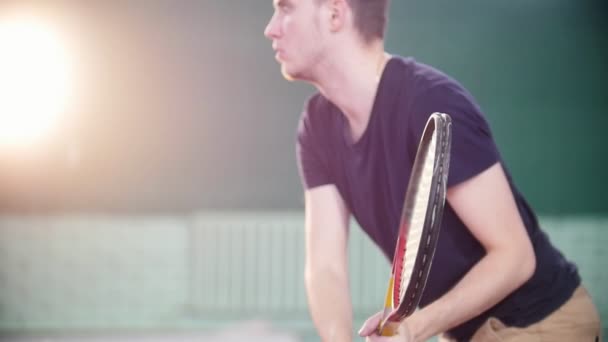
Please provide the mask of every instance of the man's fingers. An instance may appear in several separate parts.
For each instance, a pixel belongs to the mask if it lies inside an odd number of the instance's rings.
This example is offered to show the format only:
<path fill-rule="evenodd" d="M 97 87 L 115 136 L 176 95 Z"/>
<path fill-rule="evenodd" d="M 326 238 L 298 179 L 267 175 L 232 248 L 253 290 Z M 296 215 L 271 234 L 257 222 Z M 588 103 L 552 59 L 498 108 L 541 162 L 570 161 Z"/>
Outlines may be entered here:
<path fill-rule="evenodd" d="M 367 319 L 359 331 L 359 335 L 363 337 L 372 335 L 376 332 L 379 325 L 381 321 L 383 312 L 379 312 Z"/>
<path fill-rule="evenodd" d="M 373 334 L 367 337 L 366 338 L 366 342 L 395 342 L 398 337 L 399 336 L 394 336 L 390 337 L 375 335 Z"/>

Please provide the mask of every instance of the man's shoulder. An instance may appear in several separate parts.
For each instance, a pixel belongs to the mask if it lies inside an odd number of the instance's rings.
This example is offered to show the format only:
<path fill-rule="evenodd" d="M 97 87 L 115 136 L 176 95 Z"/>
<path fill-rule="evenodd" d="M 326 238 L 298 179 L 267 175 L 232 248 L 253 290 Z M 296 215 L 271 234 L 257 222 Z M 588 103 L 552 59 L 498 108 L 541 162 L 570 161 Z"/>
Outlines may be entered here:
<path fill-rule="evenodd" d="M 395 55 L 391 59 L 391 73 L 395 73 L 400 74 L 405 81 L 409 83 L 414 82 L 419 84 L 417 85 L 423 85 L 426 83 L 430 83 L 435 82 L 449 78 L 446 74 L 437 68 L 419 61 L 412 57 L 406 57 Z"/>
<path fill-rule="evenodd" d="M 305 102 L 304 115 L 313 116 L 317 116 L 322 115 L 331 111 L 332 105 L 330 101 L 319 92 L 317 91 L 310 96 Z"/>
<path fill-rule="evenodd" d="M 445 72 L 439 68 L 416 60 L 413 58 L 410 57 L 406 58 L 400 58 L 399 63 L 405 71 L 405 76 L 406 88 L 416 90 L 418 94 L 422 94 L 430 92 L 443 91 L 451 91 L 463 88 L 461 84 Z"/>
<path fill-rule="evenodd" d="M 325 136 L 330 135 L 330 131 L 335 123 L 335 113 L 333 104 L 319 92 L 313 94 L 305 101 L 304 108 L 301 114 L 298 125 L 298 135 L 300 139 L 308 139 L 314 137 L 318 138 L 321 136 Z"/>
<path fill-rule="evenodd" d="M 404 75 L 401 95 L 409 101 L 403 102 L 415 106 L 430 106 L 435 107 L 440 106 L 442 102 L 445 105 L 452 103 L 458 103 L 459 105 L 468 104 L 476 105 L 474 98 L 466 88 L 457 80 L 439 68 L 416 60 L 410 57 L 406 58 L 401 57 L 397 59 L 398 63 L 403 69 Z"/>
<path fill-rule="evenodd" d="M 334 110 L 334 105 L 325 97 L 319 92 L 314 92 L 305 102 L 304 108 L 300 120 L 301 122 L 305 122 L 307 125 L 318 126 L 324 126 L 325 121 L 331 120 Z"/>

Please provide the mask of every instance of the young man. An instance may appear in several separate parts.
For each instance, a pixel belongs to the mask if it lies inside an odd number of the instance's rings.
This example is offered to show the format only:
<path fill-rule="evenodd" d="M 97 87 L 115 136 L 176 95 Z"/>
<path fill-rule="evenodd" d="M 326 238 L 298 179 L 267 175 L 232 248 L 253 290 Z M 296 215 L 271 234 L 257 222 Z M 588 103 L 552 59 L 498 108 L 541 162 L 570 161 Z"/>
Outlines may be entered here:
<path fill-rule="evenodd" d="M 352 310 L 349 298 L 346 249 L 349 218 L 351 214 L 391 261 L 394 250 L 402 204 L 418 142 L 427 119 L 433 111 L 451 114 L 453 135 L 447 201 L 437 251 L 420 309 L 402 323 L 399 336 L 382 338 L 375 333 L 380 318 L 378 314 L 370 318 L 359 332 L 370 341 L 421 341 L 441 333 L 444 340 L 471 341 L 530 341 L 535 340 L 594 341 L 599 333 L 599 318 L 591 300 L 581 285 L 577 269 L 554 248 L 539 227 L 535 215 L 513 184 L 494 143 L 487 123 L 471 95 L 458 83 L 442 73 L 413 59 L 387 55 L 383 43 L 388 3 L 384 0 L 274 0 L 275 11 L 265 31 L 273 46 L 283 74 L 287 79 L 307 81 L 320 91 L 308 101 L 298 129 L 297 152 L 301 175 L 305 189 L 306 269 L 305 276 L 310 312 L 323 341 L 352 341 Z"/>

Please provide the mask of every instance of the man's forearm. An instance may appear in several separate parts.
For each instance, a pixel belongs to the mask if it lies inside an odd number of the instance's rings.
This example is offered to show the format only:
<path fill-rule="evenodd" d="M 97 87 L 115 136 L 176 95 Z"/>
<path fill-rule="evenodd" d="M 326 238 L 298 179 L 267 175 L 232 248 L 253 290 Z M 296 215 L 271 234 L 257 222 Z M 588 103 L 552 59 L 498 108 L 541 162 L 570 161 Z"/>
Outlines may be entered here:
<path fill-rule="evenodd" d="M 480 260 L 458 284 L 445 295 L 433 303 L 415 313 L 408 319 L 411 332 L 415 337 L 414 341 L 423 341 L 438 333 L 443 332 L 480 314 L 497 303 L 518 287 L 529 278 L 534 268 L 534 259 L 518 261 L 514 258 L 497 253 L 490 253 Z"/>
<path fill-rule="evenodd" d="M 348 274 L 344 272 L 328 269 L 312 271 L 306 271 L 306 286 L 308 298 L 308 304 L 311 315 L 322 341 L 340 342 L 342 341 L 351 342 L 353 337 L 352 318 L 352 308 L 348 283 Z"/>

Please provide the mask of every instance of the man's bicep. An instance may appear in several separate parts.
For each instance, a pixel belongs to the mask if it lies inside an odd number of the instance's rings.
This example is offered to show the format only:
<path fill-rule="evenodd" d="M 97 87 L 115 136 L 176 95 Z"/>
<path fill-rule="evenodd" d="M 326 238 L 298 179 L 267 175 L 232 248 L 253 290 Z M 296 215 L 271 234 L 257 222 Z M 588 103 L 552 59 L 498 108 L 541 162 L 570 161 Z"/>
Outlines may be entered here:
<path fill-rule="evenodd" d="M 500 163 L 495 163 L 494 165 L 471 179 L 449 188 L 447 198 L 454 211 L 486 250 L 515 243 L 526 245 L 530 243 L 522 220 L 505 174 Z"/>
<path fill-rule="evenodd" d="M 306 242 L 306 260 L 309 265 L 329 262 L 330 265 L 333 262 L 340 265 L 346 262 L 346 250 L 348 238 L 348 225 L 350 213 L 343 199 L 335 185 L 329 184 L 310 189 L 305 191 L 305 220 Z"/>

